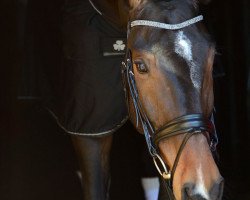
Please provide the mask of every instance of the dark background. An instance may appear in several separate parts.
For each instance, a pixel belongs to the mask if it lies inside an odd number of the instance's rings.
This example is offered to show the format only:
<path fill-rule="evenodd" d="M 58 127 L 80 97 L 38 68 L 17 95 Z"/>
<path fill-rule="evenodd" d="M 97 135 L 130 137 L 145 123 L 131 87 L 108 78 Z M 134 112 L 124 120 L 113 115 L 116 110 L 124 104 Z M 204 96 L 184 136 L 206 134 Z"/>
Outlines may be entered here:
<path fill-rule="evenodd" d="M 1 51 L 0 72 L 0 191 L 0 200 L 31 200 L 36 199 L 59 200 L 81 200 L 80 182 L 76 175 L 77 163 L 69 136 L 57 127 L 54 121 L 42 108 L 39 103 L 36 85 L 36 73 L 32 71 L 35 64 L 33 46 L 34 40 L 33 36 L 34 30 L 42 30 L 41 27 L 51 28 L 51 33 L 55 33 L 54 27 L 58 25 L 58 16 L 60 0 L 50 1 L 36 1 L 34 10 L 29 8 L 31 0 L 1 0 L 0 5 L 1 34 L 0 47 Z M 249 69 L 250 61 L 250 2 L 246 0 L 222 0 L 214 1 L 202 9 L 209 30 L 217 44 L 216 70 L 221 73 L 215 79 L 215 90 L 216 124 L 220 140 L 218 148 L 220 156 L 219 166 L 226 181 L 225 195 L 224 199 L 237 200 L 250 200 L 250 167 L 249 163 L 250 144 L 249 140 L 250 108 L 250 73 Z M 131 133 L 132 127 L 128 124 L 116 134 L 112 153 L 113 185 L 111 189 L 111 197 L 116 200 L 129 199 L 142 199 L 142 192 L 139 182 L 139 169 L 136 161 L 138 156 L 136 152 L 136 136 Z M 53 44 L 49 44 L 50 51 L 55 50 Z M 50 9 L 46 8 L 46 3 L 50 3 Z M 28 72 L 34 76 L 25 77 Z"/>

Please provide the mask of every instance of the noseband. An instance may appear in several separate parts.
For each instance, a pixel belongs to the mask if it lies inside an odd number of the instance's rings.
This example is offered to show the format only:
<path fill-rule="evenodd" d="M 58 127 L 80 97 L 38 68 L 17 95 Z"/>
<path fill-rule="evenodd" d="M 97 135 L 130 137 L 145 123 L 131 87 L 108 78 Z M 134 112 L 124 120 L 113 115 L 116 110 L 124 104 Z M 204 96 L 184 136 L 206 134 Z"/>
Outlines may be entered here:
<path fill-rule="evenodd" d="M 170 199 L 175 199 L 172 191 L 174 174 L 178 164 L 178 162 L 185 145 L 191 136 L 205 132 L 209 134 L 210 146 L 211 150 L 215 150 L 218 140 L 213 121 L 213 117 L 210 119 L 205 119 L 202 114 L 190 114 L 178 117 L 179 118 L 174 119 L 155 131 L 155 129 L 146 114 L 139 99 L 139 95 L 137 89 L 133 71 L 133 63 L 132 59 L 131 50 L 127 48 L 125 62 L 123 62 L 122 73 L 123 80 L 127 103 L 129 109 L 129 96 L 131 97 L 135 111 L 136 119 L 137 128 L 140 121 L 149 151 L 153 159 L 155 165 L 158 171 L 166 183 L 166 188 Z M 184 138 L 181 144 L 176 157 L 171 171 L 166 165 L 159 153 L 158 145 L 161 140 L 175 136 L 185 134 Z M 178 24 L 168 24 L 145 20 L 135 20 L 128 24 L 128 36 L 129 38 L 130 29 L 136 26 L 146 26 L 170 30 L 176 30 L 181 29 L 198 22 L 203 20 L 203 16 L 199 16 L 191 19 Z"/>

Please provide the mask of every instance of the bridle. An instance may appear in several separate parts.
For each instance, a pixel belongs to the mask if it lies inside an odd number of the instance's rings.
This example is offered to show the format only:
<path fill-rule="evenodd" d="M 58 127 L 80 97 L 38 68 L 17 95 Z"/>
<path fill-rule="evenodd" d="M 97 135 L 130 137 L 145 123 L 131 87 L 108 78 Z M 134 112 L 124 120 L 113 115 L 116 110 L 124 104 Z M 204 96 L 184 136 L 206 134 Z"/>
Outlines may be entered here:
<path fill-rule="evenodd" d="M 127 48 L 126 56 L 122 68 L 122 74 L 124 87 L 127 103 L 128 109 L 129 107 L 129 98 L 131 97 L 133 104 L 135 112 L 136 118 L 136 126 L 138 127 L 140 121 L 144 133 L 149 152 L 153 159 L 156 168 L 166 184 L 166 188 L 170 199 L 175 199 L 172 189 L 173 189 L 173 178 L 182 152 L 189 138 L 196 134 L 204 133 L 205 132 L 209 134 L 210 146 L 211 150 L 215 151 L 218 140 L 215 128 L 212 114 L 211 119 L 207 119 L 201 114 L 190 114 L 182 116 L 172 120 L 156 130 L 155 129 L 149 119 L 140 102 L 133 71 L 133 63 L 131 54 L 131 50 Z M 158 146 L 159 142 L 163 140 L 181 134 L 185 134 L 184 138 L 180 146 L 171 171 L 167 166 L 163 160 L 159 152 Z M 170 30 L 176 30 L 181 29 L 198 22 L 203 20 L 203 16 L 199 16 L 178 24 L 168 24 L 145 20 L 135 20 L 128 24 L 128 28 L 127 33 L 129 38 L 130 29 L 136 26 L 146 26 Z M 131 115 L 131 111 L 129 110 L 129 114 Z"/>

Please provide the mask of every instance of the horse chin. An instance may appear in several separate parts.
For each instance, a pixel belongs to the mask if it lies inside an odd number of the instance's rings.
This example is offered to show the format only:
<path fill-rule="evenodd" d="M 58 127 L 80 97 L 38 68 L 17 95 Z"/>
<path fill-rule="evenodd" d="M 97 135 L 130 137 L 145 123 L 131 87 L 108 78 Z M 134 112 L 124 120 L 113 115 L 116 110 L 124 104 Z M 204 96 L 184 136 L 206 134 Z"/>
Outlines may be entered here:
<path fill-rule="evenodd" d="M 222 197 L 224 182 L 222 176 L 221 176 L 214 160 L 205 136 L 201 134 L 191 137 L 186 145 L 182 153 L 175 172 L 173 179 L 173 190 L 176 200 L 220 200 Z M 160 147 L 163 158 L 169 162 L 167 162 L 169 166 L 172 166 L 175 158 L 175 156 L 171 156 L 168 148 L 171 141 L 161 141 L 159 148 Z M 174 155 L 178 154 L 176 151 Z"/>

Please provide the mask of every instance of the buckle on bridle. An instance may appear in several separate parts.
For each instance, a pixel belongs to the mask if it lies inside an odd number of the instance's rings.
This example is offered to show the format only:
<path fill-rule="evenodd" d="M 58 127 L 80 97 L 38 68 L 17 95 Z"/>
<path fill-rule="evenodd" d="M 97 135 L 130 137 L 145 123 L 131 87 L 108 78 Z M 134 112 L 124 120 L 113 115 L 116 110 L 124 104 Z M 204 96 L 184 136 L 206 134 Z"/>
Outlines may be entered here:
<path fill-rule="evenodd" d="M 171 178 L 171 172 L 167 170 L 167 167 L 165 163 L 161 157 L 156 152 L 153 156 L 153 161 L 157 170 L 161 176 L 162 176 L 164 180 L 170 180 Z M 160 163 L 161 167 L 159 165 Z"/>

